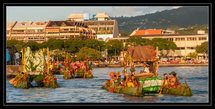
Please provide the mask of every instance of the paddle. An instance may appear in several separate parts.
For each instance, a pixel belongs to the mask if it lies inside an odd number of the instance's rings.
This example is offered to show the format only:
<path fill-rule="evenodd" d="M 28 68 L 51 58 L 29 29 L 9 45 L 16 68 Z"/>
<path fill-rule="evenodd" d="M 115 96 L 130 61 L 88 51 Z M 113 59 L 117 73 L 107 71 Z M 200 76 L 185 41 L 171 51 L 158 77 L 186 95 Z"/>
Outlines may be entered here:
<path fill-rule="evenodd" d="M 187 87 L 188 87 L 185 77 L 185 75 L 183 79 L 184 81 L 185 79 L 185 83 Z"/>
<path fill-rule="evenodd" d="M 11 83 L 12 84 L 15 78 L 12 79 L 8 81 Z"/>

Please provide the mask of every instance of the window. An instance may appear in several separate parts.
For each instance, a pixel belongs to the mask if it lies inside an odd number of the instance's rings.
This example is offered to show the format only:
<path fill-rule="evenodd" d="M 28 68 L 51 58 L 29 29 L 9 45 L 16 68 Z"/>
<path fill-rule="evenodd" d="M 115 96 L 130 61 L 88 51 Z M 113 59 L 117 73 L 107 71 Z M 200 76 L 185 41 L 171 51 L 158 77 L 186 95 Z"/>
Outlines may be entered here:
<path fill-rule="evenodd" d="M 180 38 L 176 38 L 175 41 L 180 41 Z"/>
<path fill-rule="evenodd" d="M 196 37 L 191 37 L 187 38 L 187 41 L 195 41 L 196 39 Z"/>
<path fill-rule="evenodd" d="M 185 41 L 185 38 L 181 38 L 181 41 Z"/>
<path fill-rule="evenodd" d="M 206 40 L 208 38 L 204 37 L 199 37 L 199 40 Z"/>
<path fill-rule="evenodd" d="M 167 38 L 168 41 L 173 41 L 173 38 Z"/>
<path fill-rule="evenodd" d="M 179 48 L 182 50 L 183 50 L 186 48 L 184 47 Z"/>
<path fill-rule="evenodd" d="M 187 47 L 188 50 L 194 50 L 196 48 L 194 47 Z"/>

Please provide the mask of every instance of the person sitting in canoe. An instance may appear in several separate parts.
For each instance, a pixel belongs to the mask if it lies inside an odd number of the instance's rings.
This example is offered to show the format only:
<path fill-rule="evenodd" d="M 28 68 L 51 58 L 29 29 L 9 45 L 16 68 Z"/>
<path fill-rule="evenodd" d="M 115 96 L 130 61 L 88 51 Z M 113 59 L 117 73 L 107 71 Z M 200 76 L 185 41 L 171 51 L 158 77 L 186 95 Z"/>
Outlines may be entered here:
<path fill-rule="evenodd" d="M 114 78 L 114 79 L 116 83 L 120 83 L 121 79 L 119 73 L 119 71 L 117 71 L 116 73 L 115 71 Z"/>
<path fill-rule="evenodd" d="M 137 85 L 138 84 L 136 80 L 134 75 L 131 75 L 131 80 L 130 81 L 135 85 Z"/>
<path fill-rule="evenodd" d="M 180 83 L 179 84 L 179 79 L 180 78 L 176 77 L 177 72 L 176 74 L 173 70 L 171 73 L 168 74 L 172 76 L 169 78 L 170 84 L 170 88 L 175 87 L 173 86 L 177 87 Z"/>
<path fill-rule="evenodd" d="M 163 79 L 161 84 L 161 88 L 159 94 L 161 94 L 163 87 L 169 84 L 169 78 L 167 74 L 166 73 L 163 75 Z"/>
<path fill-rule="evenodd" d="M 144 67 L 143 72 L 141 69 L 141 73 L 150 73 L 149 69 L 149 65 L 147 64 L 145 63 L 147 62 L 144 62 L 143 67 Z"/>

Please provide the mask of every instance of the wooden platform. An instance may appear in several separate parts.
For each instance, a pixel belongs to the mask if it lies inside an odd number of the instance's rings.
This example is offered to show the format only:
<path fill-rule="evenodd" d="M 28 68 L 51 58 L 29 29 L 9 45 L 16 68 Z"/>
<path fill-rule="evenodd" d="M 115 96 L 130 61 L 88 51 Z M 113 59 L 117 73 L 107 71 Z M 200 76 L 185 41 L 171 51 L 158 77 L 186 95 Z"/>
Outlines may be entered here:
<path fill-rule="evenodd" d="M 135 74 L 134 76 L 140 79 L 142 78 L 155 77 L 156 75 L 152 73 L 138 73 L 140 74 Z"/>

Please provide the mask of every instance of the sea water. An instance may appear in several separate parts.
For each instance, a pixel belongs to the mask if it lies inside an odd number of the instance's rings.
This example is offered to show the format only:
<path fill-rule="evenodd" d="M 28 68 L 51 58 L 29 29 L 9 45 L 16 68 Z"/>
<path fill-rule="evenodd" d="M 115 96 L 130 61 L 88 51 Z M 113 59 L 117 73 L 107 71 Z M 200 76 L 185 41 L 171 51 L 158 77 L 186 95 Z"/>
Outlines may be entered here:
<path fill-rule="evenodd" d="M 12 84 L 9 83 L 9 77 L 6 81 L 6 103 L 209 103 L 209 74 L 208 67 L 159 67 L 158 73 L 158 77 L 162 78 L 163 73 L 169 73 L 175 70 L 180 83 L 184 83 L 183 76 L 185 76 L 188 85 L 193 92 L 193 96 L 190 97 L 173 95 L 153 93 L 151 94 L 149 93 L 142 97 L 138 97 L 126 95 L 118 93 L 112 93 L 100 88 L 110 78 L 109 73 L 113 71 L 113 72 L 120 71 L 120 75 L 122 75 L 123 80 L 123 72 L 122 74 L 123 67 L 113 68 L 106 67 L 102 68 L 93 68 L 92 73 L 93 71 L 94 79 L 74 79 L 64 80 L 62 75 L 56 75 L 57 79 L 58 77 L 57 84 L 61 87 L 56 89 L 40 87 L 35 83 L 32 83 L 35 87 L 27 89 L 14 88 Z M 138 67 L 134 69 L 136 69 L 136 73 L 143 69 L 142 67 Z"/>

